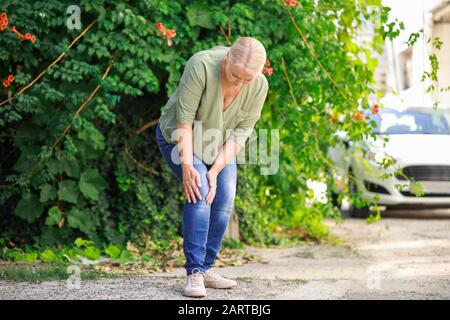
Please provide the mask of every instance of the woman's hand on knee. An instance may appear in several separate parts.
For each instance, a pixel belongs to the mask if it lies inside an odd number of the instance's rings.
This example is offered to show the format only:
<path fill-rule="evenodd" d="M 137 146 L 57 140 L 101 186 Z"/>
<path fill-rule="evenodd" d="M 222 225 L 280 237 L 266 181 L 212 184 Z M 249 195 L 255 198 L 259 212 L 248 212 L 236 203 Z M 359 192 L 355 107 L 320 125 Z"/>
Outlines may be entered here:
<path fill-rule="evenodd" d="M 209 170 L 207 173 L 207 177 L 209 184 L 209 191 L 206 197 L 206 203 L 208 204 L 212 204 L 216 194 L 217 184 L 217 172 L 213 170 Z"/>
<path fill-rule="evenodd" d="M 183 184 L 184 196 L 190 204 L 191 202 L 196 203 L 197 199 L 200 200 L 202 199 L 199 187 L 201 187 L 201 180 L 200 175 L 193 165 L 187 165 L 182 167 Z"/>

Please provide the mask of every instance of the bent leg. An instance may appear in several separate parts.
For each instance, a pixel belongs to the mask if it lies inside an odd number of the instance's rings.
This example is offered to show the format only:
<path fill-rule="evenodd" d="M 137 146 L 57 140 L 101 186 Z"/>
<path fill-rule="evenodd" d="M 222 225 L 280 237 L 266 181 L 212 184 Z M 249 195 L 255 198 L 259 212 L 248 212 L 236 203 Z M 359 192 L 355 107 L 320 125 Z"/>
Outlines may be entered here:
<path fill-rule="evenodd" d="M 190 203 L 185 200 L 183 212 L 183 236 L 184 240 L 183 245 L 186 262 L 185 268 L 188 276 L 196 267 L 200 272 L 205 272 L 204 263 L 204 259 L 206 251 L 206 247 L 208 232 L 210 221 L 211 205 L 207 204 L 205 200 L 207 194 L 209 190 L 208 182 L 206 177 L 207 169 L 204 163 L 200 164 L 194 164 L 194 166 L 200 174 L 201 182 L 200 193 L 202 197 L 202 200 L 197 200 L 196 203 Z"/>
<path fill-rule="evenodd" d="M 211 205 L 206 204 L 205 198 L 209 190 L 209 186 L 206 174 L 208 170 L 205 164 L 199 158 L 194 155 L 194 167 L 199 172 L 201 180 L 201 186 L 199 190 L 202 197 L 202 201 L 197 199 L 196 203 L 190 203 L 185 200 L 183 211 L 183 246 L 184 254 L 186 258 L 186 262 L 185 266 L 187 275 L 190 275 L 195 268 L 204 273 L 204 259 L 206 251 L 206 245 L 209 226 L 210 221 Z M 158 145 L 162 154 L 172 170 L 176 175 L 179 181 L 182 182 L 182 171 L 179 156 L 177 144 L 169 144 L 164 141 L 161 132 L 157 126 L 156 133 Z"/>
<path fill-rule="evenodd" d="M 237 169 L 235 159 L 234 159 L 220 172 L 217 178 L 217 186 L 216 195 L 211 206 L 211 215 L 207 241 L 206 246 L 206 253 L 204 263 L 205 270 L 209 269 L 214 263 L 221 245 L 223 237 L 230 219 L 233 207 L 236 192 L 237 174 Z"/>

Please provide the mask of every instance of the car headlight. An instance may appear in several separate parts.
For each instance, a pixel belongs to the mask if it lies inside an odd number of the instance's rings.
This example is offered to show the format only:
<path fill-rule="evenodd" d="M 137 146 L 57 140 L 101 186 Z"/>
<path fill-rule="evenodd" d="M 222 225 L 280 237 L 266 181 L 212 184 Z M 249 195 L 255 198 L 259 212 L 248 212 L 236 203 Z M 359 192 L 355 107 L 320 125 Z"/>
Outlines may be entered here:
<path fill-rule="evenodd" d="M 381 150 L 369 150 L 365 152 L 365 158 L 374 162 L 379 163 L 383 163 L 386 161 L 388 161 L 392 163 L 395 163 L 396 161 L 394 158 L 383 151 Z"/>

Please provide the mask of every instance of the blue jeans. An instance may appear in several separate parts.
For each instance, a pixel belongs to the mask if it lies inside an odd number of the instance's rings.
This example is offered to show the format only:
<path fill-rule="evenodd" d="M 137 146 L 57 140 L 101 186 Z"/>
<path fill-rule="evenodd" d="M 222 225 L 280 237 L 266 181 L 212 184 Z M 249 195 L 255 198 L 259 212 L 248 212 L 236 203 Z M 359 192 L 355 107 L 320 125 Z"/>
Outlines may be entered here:
<path fill-rule="evenodd" d="M 193 270 L 204 272 L 213 265 L 221 245 L 224 234 L 231 216 L 236 190 L 237 174 L 236 157 L 226 165 L 218 175 L 217 180 L 216 194 L 212 204 L 206 204 L 205 198 L 209 190 L 209 184 L 206 175 L 211 166 L 206 164 L 194 155 L 194 167 L 199 172 L 201 179 L 201 186 L 199 189 L 202 199 L 190 203 L 185 200 L 183 211 L 183 248 L 186 259 L 185 267 L 187 275 L 193 274 Z M 164 158 L 180 182 L 182 182 L 182 170 L 179 157 L 178 148 L 176 144 L 167 143 L 164 138 L 158 122 L 156 129 L 156 138 L 158 146 Z M 175 159 L 172 161 L 172 153 Z"/>

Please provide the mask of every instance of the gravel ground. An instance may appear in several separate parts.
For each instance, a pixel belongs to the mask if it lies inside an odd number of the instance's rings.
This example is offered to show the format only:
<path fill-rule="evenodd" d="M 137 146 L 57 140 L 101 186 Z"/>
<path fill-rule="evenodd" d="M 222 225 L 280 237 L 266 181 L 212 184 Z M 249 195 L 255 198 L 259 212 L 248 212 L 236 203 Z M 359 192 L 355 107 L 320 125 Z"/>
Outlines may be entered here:
<path fill-rule="evenodd" d="M 401 299 L 450 299 L 450 215 L 447 211 L 439 215 L 433 211 L 412 215 L 410 211 L 391 213 L 379 222 L 369 225 L 364 221 L 355 219 L 346 219 L 343 224 L 337 225 L 332 221 L 327 221 L 334 233 L 345 240 L 346 244 L 338 247 L 328 246 L 302 246 L 290 248 L 262 248 L 248 247 L 247 251 L 262 256 L 262 261 L 241 266 L 225 267 L 217 269 L 220 274 L 238 280 L 238 286 L 228 290 L 207 288 L 207 297 L 201 299 Z M 165 273 L 156 273 L 146 276 L 124 277 L 94 281 L 82 281 L 78 289 L 68 289 L 65 281 L 45 282 L 39 284 L 0 282 L 0 299 L 192 299 L 181 295 L 185 281 L 184 269 L 177 268 Z"/>
<path fill-rule="evenodd" d="M 185 281 L 185 277 L 174 276 L 170 277 L 162 276 L 141 276 L 137 277 L 126 277 L 115 279 L 82 282 L 80 289 L 67 289 L 65 282 L 45 282 L 38 284 L 32 284 L 22 283 L 4 286 L 5 292 L 1 294 L 0 298 L 25 299 L 50 299 L 54 300 L 67 299 L 121 299 L 125 300 L 130 299 L 166 300 L 171 299 L 192 299 L 182 295 L 182 291 Z M 208 296 L 202 299 L 247 299 L 250 292 L 255 299 L 270 299 L 274 298 L 285 291 L 297 288 L 296 281 L 279 281 L 270 279 L 256 280 L 239 280 L 239 286 L 231 290 L 224 290 L 208 289 Z"/>

